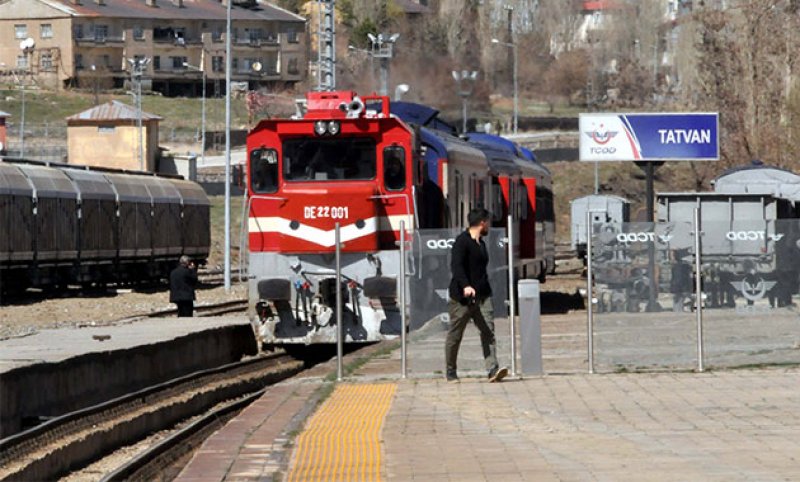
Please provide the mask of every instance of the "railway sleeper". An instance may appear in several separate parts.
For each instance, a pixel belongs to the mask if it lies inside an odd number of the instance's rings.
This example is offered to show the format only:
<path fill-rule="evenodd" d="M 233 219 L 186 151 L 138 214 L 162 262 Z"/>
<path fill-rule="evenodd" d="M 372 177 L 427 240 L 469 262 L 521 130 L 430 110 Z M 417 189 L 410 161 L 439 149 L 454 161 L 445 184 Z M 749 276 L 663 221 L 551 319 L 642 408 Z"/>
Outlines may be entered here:
<path fill-rule="evenodd" d="M 70 426 L 61 427 L 53 433 L 45 432 L 42 437 L 30 440 L 8 450 L 0 467 L 0 481 L 50 480 L 55 479 L 90 463 L 121 447 L 132 444 L 152 433 L 167 429 L 199 413 L 206 411 L 222 401 L 232 399 L 258 390 L 299 373 L 303 368 L 302 363 L 290 363 L 257 371 L 250 376 L 239 373 L 221 373 L 211 383 L 216 385 L 186 396 L 186 385 L 169 389 L 169 395 L 164 399 L 163 393 L 134 400 L 123 406 L 111 408 L 99 417 L 92 416 L 67 422 Z M 225 379 L 238 375 L 241 379 L 227 384 Z M 198 388 L 203 383 L 193 382 L 194 388 Z M 123 419 L 114 424 L 113 417 Z M 61 418 L 72 416 L 68 414 Z"/>

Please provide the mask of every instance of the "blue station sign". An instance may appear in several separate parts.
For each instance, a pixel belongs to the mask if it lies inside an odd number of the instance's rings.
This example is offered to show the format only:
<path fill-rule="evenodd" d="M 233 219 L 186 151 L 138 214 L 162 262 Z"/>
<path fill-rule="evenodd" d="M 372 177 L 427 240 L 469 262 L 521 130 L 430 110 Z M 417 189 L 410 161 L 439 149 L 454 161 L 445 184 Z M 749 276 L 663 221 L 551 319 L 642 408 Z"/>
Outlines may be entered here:
<path fill-rule="evenodd" d="M 609 161 L 719 160 L 719 119 L 717 113 L 633 113 L 623 114 L 603 113 L 579 115 L 580 161 Z"/>

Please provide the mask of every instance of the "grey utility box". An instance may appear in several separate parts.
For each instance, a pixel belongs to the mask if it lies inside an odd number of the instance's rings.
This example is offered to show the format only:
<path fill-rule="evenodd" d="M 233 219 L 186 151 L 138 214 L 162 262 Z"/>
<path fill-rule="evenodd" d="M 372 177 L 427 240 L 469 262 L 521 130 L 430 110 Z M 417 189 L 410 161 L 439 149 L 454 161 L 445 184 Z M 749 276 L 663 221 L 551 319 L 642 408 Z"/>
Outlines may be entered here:
<path fill-rule="evenodd" d="M 518 282 L 519 316 L 519 329 L 521 341 L 521 367 L 523 375 L 543 375 L 541 336 L 541 319 L 540 286 L 538 280 L 523 279 Z"/>

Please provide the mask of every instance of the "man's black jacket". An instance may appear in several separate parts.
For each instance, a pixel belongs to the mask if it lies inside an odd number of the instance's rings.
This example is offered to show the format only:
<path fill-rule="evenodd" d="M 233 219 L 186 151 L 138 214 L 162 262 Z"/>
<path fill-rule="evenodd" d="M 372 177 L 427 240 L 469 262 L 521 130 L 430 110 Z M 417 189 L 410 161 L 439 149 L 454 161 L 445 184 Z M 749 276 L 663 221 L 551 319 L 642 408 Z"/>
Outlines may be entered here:
<path fill-rule="evenodd" d="M 197 283 L 197 275 L 195 271 L 186 266 L 180 265 L 171 272 L 170 277 L 170 302 L 191 301 L 195 300 L 195 287 Z"/>
<path fill-rule="evenodd" d="M 465 287 L 470 286 L 476 290 L 476 299 L 481 300 L 492 295 L 487 272 L 488 258 L 487 248 L 482 238 L 478 244 L 470 235 L 466 229 L 456 238 L 451 251 L 451 269 L 452 277 L 449 289 L 449 296 L 454 300 L 466 305 L 471 301 L 464 297 L 463 291 Z"/>

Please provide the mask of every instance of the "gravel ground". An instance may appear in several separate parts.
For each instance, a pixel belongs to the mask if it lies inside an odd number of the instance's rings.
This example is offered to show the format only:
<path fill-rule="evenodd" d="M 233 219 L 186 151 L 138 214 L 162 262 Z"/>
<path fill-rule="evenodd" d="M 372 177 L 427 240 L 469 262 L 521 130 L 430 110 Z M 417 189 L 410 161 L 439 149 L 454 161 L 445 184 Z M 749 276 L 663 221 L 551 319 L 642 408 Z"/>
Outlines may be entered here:
<path fill-rule="evenodd" d="M 28 335 L 45 328 L 74 327 L 89 325 L 110 325 L 121 319 L 158 310 L 174 308 L 169 302 L 169 289 L 164 286 L 156 289 L 140 290 L 112 290 L 79 295 L 72 293 L 68 296 L 49 298 L 40 293 L 31 293 L 25 300 L 11 300 L 10 304 L 0 307 L 0 339 Z M 203 286 L 198 289 L 196 305 L 200 305 L 244 298 L 247 293 L 246 285 L 234 284 L 230 292 L 226 292 L 224 287 L 217 285 Z"/>

